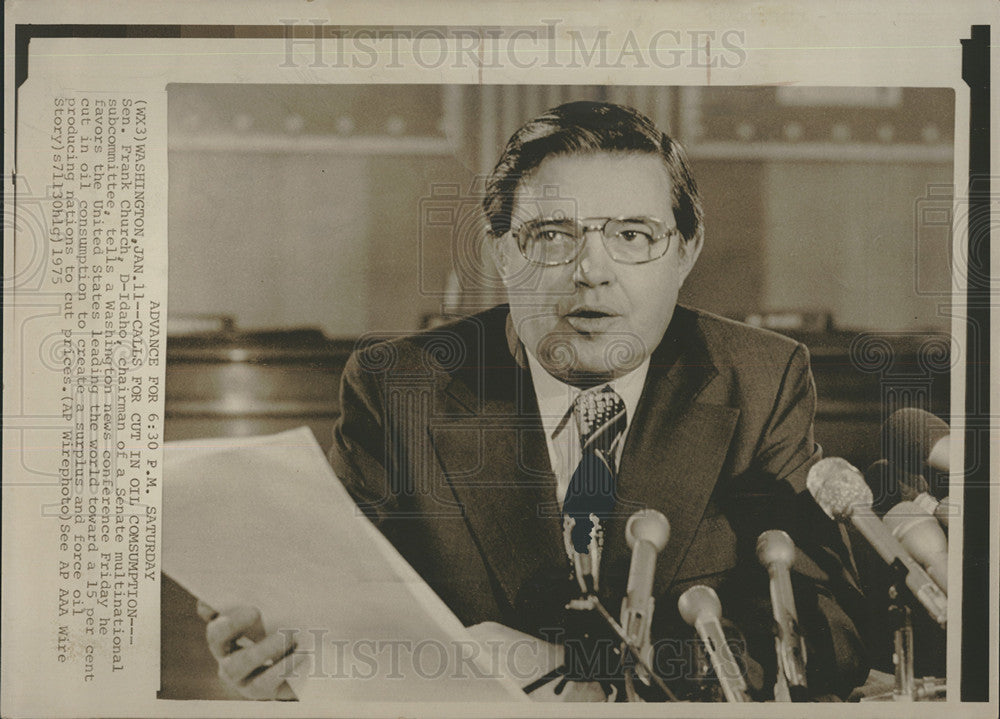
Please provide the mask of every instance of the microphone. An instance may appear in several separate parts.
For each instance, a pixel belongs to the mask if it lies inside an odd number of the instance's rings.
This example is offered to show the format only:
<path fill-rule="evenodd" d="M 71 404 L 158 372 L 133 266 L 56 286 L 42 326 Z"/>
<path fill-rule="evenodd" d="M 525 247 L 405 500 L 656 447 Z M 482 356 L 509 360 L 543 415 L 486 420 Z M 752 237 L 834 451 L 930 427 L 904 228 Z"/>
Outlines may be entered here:
<path fill-rule="evenodd" d="M 883 447 L 889 459 L 901 461 L 904 467 L 913 467 L 925 464 L 936 470 L 946 473 L 950 471 L 950 429 L 948 424 L 933 414 L 917 408 L 903 408 L 895 412 L 887 419 L 882 428 Z"/>
<path fill-rule="evenodd" d="M 777 529 L 765 531 L 759 536 L 757 544 L 757 558 L 767 570 L 770 577 L 770 593 L 776 632 L 776 653 L 779 671 L 784 677 L 789 688 L 796 687 L 806 690 L 806 651 L 805 642 L 798 630 L 798 621 L 789 571 L 795 556 L 795 545 L 787 533 Z"/>
<path fill-rule="evenodd" d="M 919 497 L 914 500 L 917 505 L 931 512 L 941 525 L 946 533 L 948 532 L 949 520 L 950 516 L 957 510 L 958 506 L 951 503 L 949 495 L 938 501 L 934 500 L 929 494 L 925 496 L 934 501 L 933 505 L 921 502 Z"/>
<path fill-rule="evenodd" d="M 670 526 L 666 517 L 657 510 L 647 509 L 635 513 L 628 519 L 625 529 L 626 540 L 632 552 L 627 584 L 627 592 L 622 602 L 620 620 L 628 645 L 639 650 L 640 658 L 648 667 L 652 662 L 652 646 L 650 640 L 650 629 L 654 608 L 652 590 L 657 556 L 665 547 L 669 538 Z M 637 675 L 648 685 L 649 678 L 641 665 L 637 667 Z"/>
<path fill-rule="evenodd" d="M 865 480 L 873 495 L 873 509 L 878 516 L 883 516 L 885 512 L 900 501 L 911 500 L 921 491 L 925 491 L 930 488 L 922 475 L 915 475 L 905 470 L 897 463 L 891 463 L 885 459 L 880 459 L 870 465 L 864 473 Z"/>
<path fill-rule="evenodd" d="M 930 493 L 930 487 L 923 475 L 912 473 L 900 468 L 899 464 L 891 464 L 887 459 L 881 459 L 869 466 L 865 473 L 865 479 L 875 498 L 873 509 L 880 516 L 901 501 L 910 501 L 936 518 L 947 531 L 951 506 L 947 496 L 940 501 Z"/>
<path fill-rule="evenodd" d="M 883 522 L 906 550 L 918 563 L 924 567 L 927 573 L 946 594 L 947 592 L 948 562 L 948 543 L 943 531 L 933 516 L 922 509 L 913 501 L 902 501 L 885 514 Z"/>
<path fill-rule="evenodd" d="M 922 475 L 905 472 L 901 472 L 899 481 L 900 491 L 900 496 L 903 501 L 911 501 L 921 509 L 934 516 L 947 531 L 951 509 L 949 497 L 945 497 L 939 501 L 931 492 L 928 482 Z"/>
<path fill-rule="evenodd" d="M 715 591 L 706 585 L 695 585 L 681 594 L 678 600 L 678 609 L 685 622 L 694 627 L 705 648 L 727 701 L 732 702 L 748 702 L 746 682 L 726 641 L 721 622 L 721 603 Z"/>
<path fill-rule="evenodd" d="M 913 559 L 872 511 L 872 494 L 859 471 L 843 458 L 823 458 L 810 468 L 807 478 L 807 487 L 817 503 L 826 514 L 837 521 L 850 521 L 879 554 L 885 562 L 898 571 L 905 572 L 905 583 L 931 616 L 943 627 L 947 624 L 947 597 L 917 562 Z"/>

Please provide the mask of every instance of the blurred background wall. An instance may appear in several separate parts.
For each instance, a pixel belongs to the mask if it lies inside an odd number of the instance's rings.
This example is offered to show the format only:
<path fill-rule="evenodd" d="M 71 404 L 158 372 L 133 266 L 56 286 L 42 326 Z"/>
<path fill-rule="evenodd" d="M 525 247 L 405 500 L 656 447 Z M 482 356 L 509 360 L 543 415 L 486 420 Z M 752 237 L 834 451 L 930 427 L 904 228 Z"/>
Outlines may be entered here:
<path fill-rule="evenodd" d="M 686 145 L 704 198 L 707 221 L 706 247 L 681 300 L 740 320 L 755 314 L 787 311 L 828 313 L 836 327 L 855 330 L 945 330 L 950 320 L 939 311 L 951 288 L 948 228 L 928 219 L 927 203 L 949 206 L 952 180 L 953 93 L 949 90 L 910 88 L 688 88 L 560 86 L 266 85 L 175 85 L 170 87 L 169 307 L 172 319 L 190 315 L 228 315 L 243 329 L 315 326 L 331 337 L 353 337 L 370 330 L 413 330 L 437 312 L 492 304 L 500 298 L 487 261 L 479 257 L 481 181 L 512 132 L 527 119 L 560 102 L 579 99 L 611 100 L 636 106 Z"/>

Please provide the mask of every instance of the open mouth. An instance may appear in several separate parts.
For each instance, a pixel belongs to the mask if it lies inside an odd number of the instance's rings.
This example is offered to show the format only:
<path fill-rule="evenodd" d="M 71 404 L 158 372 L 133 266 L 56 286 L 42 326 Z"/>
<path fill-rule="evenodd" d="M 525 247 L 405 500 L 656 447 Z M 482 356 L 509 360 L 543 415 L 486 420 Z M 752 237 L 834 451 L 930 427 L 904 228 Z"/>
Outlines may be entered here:
<path fill-rule="evenodd" d="M 565 314 L 566 321 L 575 329 L 579 332 L 588 334 L 599 331 L 605 328 L 618 318 L 618 315 L 607 310 L 587 307 L 581 307 L 573 310 Z"/>
<path fill-rule="evenodd" d="M 579 306 L 566 313 L 566 317 L 574 317 L 586 319 L 596 319 L 619 316 L 612 310 L 601 307 L 585 306 Z"/>
<path fill-rule="evenodd" d="M 598 319 L 602 317 L 612 317 L 606 312 L 599 312 L 595 310 L 582 310 L 579 312 L 570 312 L 569 317 L 578 317 L 589 320 Z"/>

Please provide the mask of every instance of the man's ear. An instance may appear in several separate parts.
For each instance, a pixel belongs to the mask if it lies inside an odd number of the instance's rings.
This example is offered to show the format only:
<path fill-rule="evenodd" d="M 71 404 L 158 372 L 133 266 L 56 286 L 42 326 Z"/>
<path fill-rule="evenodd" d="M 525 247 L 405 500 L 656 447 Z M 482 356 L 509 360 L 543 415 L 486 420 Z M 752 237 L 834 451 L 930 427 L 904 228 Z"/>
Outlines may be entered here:
<path fill-rule="evenodd" d="M 699 232 L 696 236 L 688 240 L 680 239 L 678 247 L 678 253 L 677 260 L 682 282 L 684 281 L 694 266 L 699 256 L 703 246 L 703 233 Z"/>
<path fill-rule="evenodd" d="M 505 240 L 505 236 L 497 236 L 491 231 L 487 231 L 486 240 L 490 248 L 493 260 L 502 280 L 506 284 L 510 268 L 509 245 Z"/>

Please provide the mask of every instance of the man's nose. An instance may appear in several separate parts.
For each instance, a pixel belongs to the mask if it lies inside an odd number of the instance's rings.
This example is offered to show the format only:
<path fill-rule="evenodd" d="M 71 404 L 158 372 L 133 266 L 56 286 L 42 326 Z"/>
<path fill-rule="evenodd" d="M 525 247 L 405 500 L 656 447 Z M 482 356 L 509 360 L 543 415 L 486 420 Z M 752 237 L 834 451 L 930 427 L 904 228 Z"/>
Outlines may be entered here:
<path fill-rule="evenodd" d="M 579 284 L 590 286 L 609 284 L 615 278 L 614 269 L 615 262 L 607 252 L 601 230 L 591 230 L 585 232 L 580 251 L 575 263 L 574 280 Z"/>

